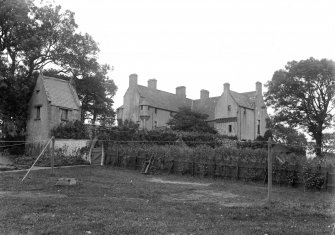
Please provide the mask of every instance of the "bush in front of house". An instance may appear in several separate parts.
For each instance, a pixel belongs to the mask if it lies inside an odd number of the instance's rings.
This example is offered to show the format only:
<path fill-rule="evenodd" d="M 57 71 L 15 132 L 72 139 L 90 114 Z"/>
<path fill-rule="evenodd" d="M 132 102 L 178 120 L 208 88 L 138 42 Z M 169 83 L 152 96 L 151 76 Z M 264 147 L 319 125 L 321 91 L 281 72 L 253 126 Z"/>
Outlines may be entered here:
<path fill-rule="evenodd" d="M 81 122 L 77 120 L 73 121 L 71 121 L 63 123 L 56 127 L 51 130 L 51 135 L 55 137 L 55 138 L 64 139 L 89 139 L 89 133 L 85 125 Z"/>

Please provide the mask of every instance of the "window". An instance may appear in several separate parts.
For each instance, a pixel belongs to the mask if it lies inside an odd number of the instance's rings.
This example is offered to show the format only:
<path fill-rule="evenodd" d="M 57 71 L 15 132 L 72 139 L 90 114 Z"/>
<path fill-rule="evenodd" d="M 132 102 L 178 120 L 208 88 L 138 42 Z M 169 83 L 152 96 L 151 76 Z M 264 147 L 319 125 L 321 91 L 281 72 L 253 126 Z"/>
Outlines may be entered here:
<path fill-rule="evenodd" d="M 244 108 L 243 113 L 245 116 L 246 114 L 246 108 Z"/>
<path fill-rule="evenodd" d="M 156 129 L 157 125 L 157 121 L 154 121 L 154 126 Z"/>
<path fill-rule="evenodd" d="M 148 106 L 148 110 L 150 110 L 150 106 Z"/>
<path fill-rule="evenodd" d="M 140 109 L 143 110 L 143 105 L 142 106 L 141 104 Z"/>
<path fill-rule="evenodd" d="M 69 110 L 65 109 L 61 109 L 61 120 L 63 121 L 67 121 L 68 119 L 68 114 Z"/>
<path fill-rule="evenodd" d="M 35 120 L 40 120 L 40 114 L 41 106 L 37 106 L 35 107 L 36 113 L 35 111 L 36 115 Z"/>
<path fill-rule="evenodd" d="M 229 130 L 229 133 L 233 132 L 232 131 L 232 125 L 230 125 L 228 126 Z"/>
<path fill-rule="evenodd" d="M 260 120 L 258 120 L 257 129 L 257 134 L 260 135 Z"/>
<path fill-rule="evenodd" d="M 155 114 L 157 114 L 157 108 L 155 108 Z"/>
<path fill-rule="evenodd" d="M 231 111 L 231 105 L 228 105 L 228 111 Z"/>

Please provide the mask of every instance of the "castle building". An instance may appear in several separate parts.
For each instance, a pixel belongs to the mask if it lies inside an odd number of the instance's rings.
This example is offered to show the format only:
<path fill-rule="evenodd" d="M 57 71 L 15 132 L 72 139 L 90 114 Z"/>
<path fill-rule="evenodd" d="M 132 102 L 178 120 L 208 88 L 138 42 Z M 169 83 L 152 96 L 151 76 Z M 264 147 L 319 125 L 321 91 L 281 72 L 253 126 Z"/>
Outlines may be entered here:
<path fill-rule="evenodd" d="M 211 125 L 221 134 L 231 136 L 235 136 L 241 140 L 253 140 L 261 135 L 263 136 L 266 130 L 266 120 L 268 116 L 262 93 L 262 83 L 256 82 L 256 90 L 250 92 L 240 93 L 230 90 L 229 82 L 224 84 L 221 96 L 213 97 L 209 97 L 209 91 L 205 90 L 200 90 L 200 99 L 193 100 L 186 97 L 186 87 L 182 86 L 177 87 L 175 94 L 157 89 L 157 79 L 152 79 L 148 80 L 148 86 L 143 86 L 138 84 L 138 76 L 132 73 L 129 77 L 129 86 L 123 98 L 123 105 L 117 109 L 117 119 L 122 121 L 129 120 L 139 124 L 140 128 L 150 130 L 168 127 L 167 124 L 174 114 L 176 114 L 181 107 L 188 107 L 197 112 L 203 113 L 208 115 L 207 122 Z"/>

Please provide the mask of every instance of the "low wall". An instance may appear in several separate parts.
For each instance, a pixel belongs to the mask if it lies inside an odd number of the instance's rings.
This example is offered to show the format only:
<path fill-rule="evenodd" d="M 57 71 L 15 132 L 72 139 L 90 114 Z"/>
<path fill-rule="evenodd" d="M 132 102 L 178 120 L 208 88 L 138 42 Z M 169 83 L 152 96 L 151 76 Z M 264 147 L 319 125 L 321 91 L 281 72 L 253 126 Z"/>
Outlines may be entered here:
<path fill-rule="evenodd" d="M 90 140 L 86 139 L 56 139 L 55 142 L 55 155 L 70 156 L 82 156 L 83 159 L 87 160 L 89 151 L 90 144 Z M 26 147 L 26 155 L 33 156 L 38 156 L 48 142 L 46 141 L 43 142 L 38 142 L 31 144 L 27 144 Z M 46 154 L 50 154 L 51 144 L 47 149 Z"/>
<path fill-rule="evenodd" d="M 56 139 L 55 142 L 55 151 L 61 149 L 63 154 L 66 156 L 71 156 L 76 155 L 79 150 L 85 147 L 89 147 L 90 143 L 90 140 L 85 139 L 81 140 L 75 139 Z"/>
<path fill-rule="evenodd" d="M 56 155 L 71 156 L 81 156 L 84 160 L 88 160 L 89 149 L 90 145 L 90 140 L 84 139 L 56 139 L 55 142 L 55 151 Z"/>

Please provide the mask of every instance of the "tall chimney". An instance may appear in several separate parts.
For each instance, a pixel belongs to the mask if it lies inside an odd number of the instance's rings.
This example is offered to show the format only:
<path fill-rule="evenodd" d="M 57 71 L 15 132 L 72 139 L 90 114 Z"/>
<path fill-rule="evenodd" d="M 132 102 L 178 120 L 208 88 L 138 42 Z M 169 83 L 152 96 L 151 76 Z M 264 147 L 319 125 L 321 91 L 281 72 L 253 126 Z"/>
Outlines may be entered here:
<path fill-rule="evenodd" d="M 176 95 L 180 97 L 181 98 L 186 98 L 186 87 L 184 86 L 178 86 L 180 87 L 176 87 Z"/>
<path fill-rule="evenodd" d="M 209 91 L 207 90 L 202 89 L 200 92 L 200 99 L 203 100 L 210 98 L 209 97 Z"/>
<path fill-rule="evenodd" d="M 157 80 L 155 79 L 149 79 L 148 82 L 148 88 L 155 89 L 157 89 Z"/>
<path fill-rule="evenodd" d="M 261 96 L 262 96 L 262 83 L 258 81 L 256 83 L 256 95 Z"/>
<path fill-rule="evenodd" d="M 224 93 L 225 93 L 229 92 L 230 88 L 230 84 L 228 83 L 224 83 Z"/>
<path fill-rule="evenodd" d="M 137 85 L 137 82 L 138 78 L 137 74 L 131 74 L 129 77 L 129 87 L 133 87 Z"/>

